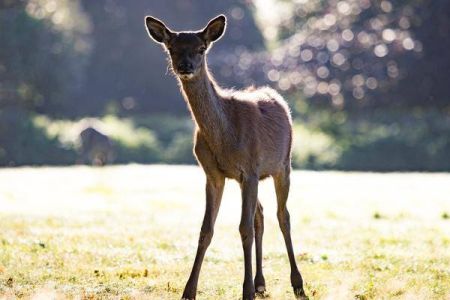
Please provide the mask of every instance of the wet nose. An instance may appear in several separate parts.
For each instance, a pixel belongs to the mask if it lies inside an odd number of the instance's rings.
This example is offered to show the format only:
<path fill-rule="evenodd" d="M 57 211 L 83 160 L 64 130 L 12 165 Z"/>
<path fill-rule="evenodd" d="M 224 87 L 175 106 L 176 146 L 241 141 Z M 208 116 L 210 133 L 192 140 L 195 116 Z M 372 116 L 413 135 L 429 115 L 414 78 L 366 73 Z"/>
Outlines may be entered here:
<path fill-rule="evenodd" d="M 191 72 L 193 70 L 193 66 L 192 63 L 188 62 L 183 62 L 178 64 L 178 70 L 184 72 Z"/>

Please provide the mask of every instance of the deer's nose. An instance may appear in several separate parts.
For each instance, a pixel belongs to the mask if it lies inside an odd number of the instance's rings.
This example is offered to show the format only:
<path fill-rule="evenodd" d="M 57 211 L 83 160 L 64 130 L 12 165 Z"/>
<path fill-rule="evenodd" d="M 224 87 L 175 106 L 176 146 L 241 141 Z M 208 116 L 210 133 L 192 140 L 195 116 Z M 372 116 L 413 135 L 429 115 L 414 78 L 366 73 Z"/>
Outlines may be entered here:
<path fill-rule="evenodd" d="M 192 72 L 193 68 L 193 67 L 192 63 L 188 62 L 183 62 L 178 64 L 178 70 L 182 72 Z"/>

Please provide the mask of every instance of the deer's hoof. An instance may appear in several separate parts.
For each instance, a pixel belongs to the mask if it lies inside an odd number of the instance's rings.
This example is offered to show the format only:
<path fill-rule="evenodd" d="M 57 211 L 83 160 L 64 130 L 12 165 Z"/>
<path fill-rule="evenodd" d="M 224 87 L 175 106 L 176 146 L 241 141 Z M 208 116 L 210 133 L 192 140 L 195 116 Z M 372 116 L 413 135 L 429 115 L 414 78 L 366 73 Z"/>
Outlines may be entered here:
<path fill-rule="evenodd" d="M 266 290 L 265 286 L 261 285 L 256 287 L 256 292 L 259 293 L 264 293 Z"/>
<path fill-rule="evenodd" d="M 295 288 L 294 286 L 294 293 L 296 297 L 296 299 L 303 300 L 307 300 L 309 299 L 306 295 L 302 287 Z"/>
<path fill-rule="evenodd" d="M 265 280 L 262 274 L 257 274 L 254 280 L 255 291 L 257 296 L 260 297 L 264 298 L 265 296 L 266 287 L 265 286 Z"/>
<path fill-rule="evenodd" d="M 266 289 L 265 286 L 257 286 L 256 288 L 256 292 L 255 296 L 258 298 L 267 298 L 270 296 L 266 293 Z"/>

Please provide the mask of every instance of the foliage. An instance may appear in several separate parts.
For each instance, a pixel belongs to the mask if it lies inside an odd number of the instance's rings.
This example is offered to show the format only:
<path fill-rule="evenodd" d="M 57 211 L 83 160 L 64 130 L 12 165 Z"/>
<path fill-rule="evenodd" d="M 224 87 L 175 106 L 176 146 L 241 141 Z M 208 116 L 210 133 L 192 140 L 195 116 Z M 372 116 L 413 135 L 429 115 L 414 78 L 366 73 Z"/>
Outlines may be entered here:
<path fill-rule="evenodd" d="M 292 160 L 294 168 L 309 169 L 323 169 L 335 165 L 342 153 L 341 149 L 335 143 L 335 141 L 331 135 L 325 133 L 319 129 L 311 128 L 310 126 L 306 126 L 299 123 L 295 123 L 294 130 L 294 140 L 292 156 Z"/>
<path fill-rule="evenodd" d="M 118 111 L 128 115 L 140 113 L 154 114 L 160 113 L 186 114 L 185 104 L 182 100 L 176 81 L 167 69 L 167 57 L 160 46 L 149 40 L 143 20 L 146 15 L 153 15 L 164 20 L 173 30 L 198 30 L 205 26 L 209 19 L 220 13 L 226 13 L 230 18 L 227 36 L 215 46 L 216 50 L 222 50 L 226 52 L 234 52 L 237 46 L 254 49 L 263 49 L 263 39 L 254 22 L 252 13 L 247 1 L 242 0 L 224 1 L 212 1 L 207 0 L 187 1 L 181 0 L 160 2 L 156 1 L 136 0 L 131 3 L 118 0 L 102 1 L 81 0 L 84 10 L 93 24 L 91 36 L 93 43 L 93 47 L 90 57 L 90 63 L 85 74 L 86 80 L 85 93 L 80 102 L 88 114 L 101 114 L 109 102 L 117 103 Z M 210 56 L 210 60 L 213 65 L 219 52 L 213 51 Z M 228 77 L 227 84 L 238 83 Z"/>
<path fill-rule="evenodd" d="M 70 150 L 74 153 L 80 154 L 80 146 L 79 133 L 88 126 L 92 126 L 107 135 L 113 143 L 115 163 L 155 163 L 159 162 L 172 163 L 187 163 L 191 164 L 195 162 L 192 151 L 192 122 L 186 118 L 178 118 L 159 115 L 152 117 L 139 117 L 135 119 L 125 118 L 120 118 L 110 115 L 98 119 L 92 118 L 86 118 L 75 121 L 65 120 L 52 120 L 41 115 L 33 117 L 31 123 L 50 140 L 56 141 L 65 148 Z M 40 160 L 50 164 L 64 164 L 77 162 L 75 154 L 70 161 L 52 161 L 45 158 L 47 154 L 44 152 L 36 155 L 41 155 Z M 16 165 L 22 162 L 13 160 Z M 26 137 L 26 131 L 20 135 Z"/>
<path fill-rule="evenodd" d="M 380 111 L 376 113 L 356 116 L 342 112 L 331 112 L 306 105 L 297 117 L 303 121 L 294 123 L 293 164 L 295 168 L 308 169 L 331 169 L 377 171 L 450 171 L 450 119 L 436 111 L 425 111 L 417 110 L 414 114 Z M 2 147 L 0 158 L 0 165 L 47 164 L 72 164 L 78 161 L 80 150 L 79 133 L 87 126 L 93 126 L 109 136 L 113 143 L 115 155 L 115 163 L 158 163 L 194 164 L 195 160 L 192 151 L 192 121 L 187 118 L 179 118 L 161 115 L 133 118 L 118 118 L 110 115 L 99 119 L 87 118 L 75 121 L 65 120 L 52 120 L 44 116 L 30 116 L 8 112 L 4 115 L 0 114 L 1 126 L 0 136 L 6 136 L 0 143 Z"/>
<path fill-rule="evenodd" d="M 304 120 L 311 130 L 320 138 L 316 144 L 310 142 L 307 134 L 297 131 L 299 142 L 297 147 L 302 156 L 294 156 L 294 165 L 302 168 L 380 171 L 393 171 L 397 170 L 410 171 L 450 171 L 450 117 L 435 110 L 395 111 L 377 110 L 371 113 L 362 113 L 358 115 L 349 114 L 341 111 L 332 112 L 307 106 L 302 108 L 299 118 Z M 311 148 L 310 144 L 316 151 L 310 152 L 302 148 Z M 300 142 L 305 137 L 306 141 Z"/>
<path fill-rule="evenodd" d="M 74 163 L 76 158 L 76 151 L 72 148 L 67 147 L 61 143 L 56 136 L 49 136 L 44 128 L 37 126 L 29 115 L 20 111 L 8 109 L 0 111 L 0 166 L 34 165 L 53 164 L 65 164 Z"/>
<path fill-rule="evenodd" d="M 74 99 L 83 81 L 82 74 L 85 63 L 84 57 L 88 49 L 83 35 L 88 29 L 83 26 L 83 17 L 81 12 L 77 10 L 76 1 L 62 1 L 54 2 L 52 7 L 43 1 L 33 0 L 26 4 L 6 9 L 0 9 L 0 45 L 0 105 L 0 109 L 7 107 L 17 107 L 27 111 L 42 112 L 51 115 L 64 113 L 71 114 L 79 110 L 75 108 Z M 77 22 L 69 22 L 68 18 L 75 18 Z"/>
<path fill-rule="evenodd" d="M 56 139 L 62 144 L 80 154 L 80 146 L 79 135 L 82 130 L 88 126 L 92 126 L 107 135 L 113 141 L 115 161 L 117 163 L 128 163 L 132 162 L 147 163 L 154 163 L 161 160 L 161 150 L 159 142 L 156 136 L 150 129 L 135 125 L 133 121 L 129 119 L 119 119 L 113 116 L 106 116 L 101 119 L 97 119 L 87 118 L 76 121 L 58 120 L 52 120 L 44 116 L 38 116 L 34 118 L 34 123 L 50 137 Z M 75 163 L 75 159 L 73 161 L 69 163 Z"/>
<path fill-rule="evenodd" d="M 189 118 L 181 117 L 176 117 L 168 115 L 156 115 L 149 117 L 142 117 L 133 118 L 137 126 L 143 126 L 152 129 L 160 142 L 162 150 L 161 157 L 161 161 L 166 163 L 189 164 L 196 163 L 193 154 L 193 122 Z"/>
<path fill-rule="evenodd" d="M 151 130 L 141 127 L 135 127 L 134 123 L 130 120 L 121 120 L 112 116 L 108 116 L 102 119 L 102 123 L 106 133 L 110 136 L 116 147 L 116 162 L 121 163 L 137 162 L 144 163 L 154 163 L 160 161 L 160 149 L 158 140 Z"/>
<path fill-rule="evenodd" d="M 346 132 L 346 137 L 336 137 L 336 143 L 343 148 L 342 155 L 334 168 L 347 170 L 393 171 L 397 170 L 408 171 L 446 171 L 450 170 L 450 117 L 439 118 L 439 113 L 435 112 L 423 113 L 419 112 L 415 115 L 407 115 L 391 112 L 389 117 L 385 113 L 347 123 L 339 130 L 341 135 Z M 405 120 L 399 121 L 400 117 Z"/>
<path fill-rule="evenodd" d="M 448 21 L 450 10 L 449 1 L 443 0 L 430 2 L 424 1 L 325 0 L 276 1 L 260 1 L 261 10 L 271 10 L 271 16 L 275 15 L 278 23 L 261 22 L 264 32 L 270 32 L 277 44 L 270 52 L 254 53 L 247 51 L 232 59 L 225 56 L 223 64 L 236 64 L 237 70 L 231 76 L 238 76 L 244 81 L 250 83 L 259 83 L 267 79 L 271 81 L 286 94 L 300 93 L 312 103 L 351 111 L 377 107 L 398 107 L 431 106 L 448 107 L 450 90 L 448 85 L 450 58 L 447 54 L 450 45 L 447 38 L 449 31 Z M 272 2 L 273 7 L 265 8 Z"/>

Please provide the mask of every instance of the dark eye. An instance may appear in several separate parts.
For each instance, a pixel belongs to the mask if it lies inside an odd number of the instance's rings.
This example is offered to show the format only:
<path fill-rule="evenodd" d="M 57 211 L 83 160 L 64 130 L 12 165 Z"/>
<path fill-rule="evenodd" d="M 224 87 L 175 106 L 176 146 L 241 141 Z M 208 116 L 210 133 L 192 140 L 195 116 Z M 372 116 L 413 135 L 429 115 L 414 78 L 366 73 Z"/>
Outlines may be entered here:
<path fill-rule="evenodd" d="M 198 53 L 200 54 L 204 54 L 206 50 L 206 47 L 201 47 L 198 49 Z"/>

